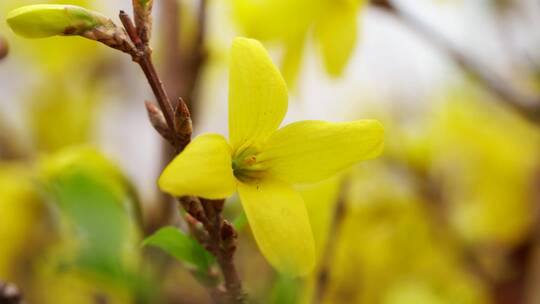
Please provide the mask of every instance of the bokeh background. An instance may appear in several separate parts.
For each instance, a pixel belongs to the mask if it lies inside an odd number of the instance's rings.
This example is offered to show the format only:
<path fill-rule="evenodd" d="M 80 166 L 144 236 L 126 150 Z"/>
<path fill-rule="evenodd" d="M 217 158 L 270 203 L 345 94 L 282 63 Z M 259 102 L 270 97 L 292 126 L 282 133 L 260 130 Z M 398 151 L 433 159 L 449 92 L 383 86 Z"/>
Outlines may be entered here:
<path fill-rule="evenodd" d="M 241 230 L 236 261 L 247 293 L 252 303 L 427 303 L 540 303 L 540 220 L 538 210 L 540 199 L 540 120 L 511 105 L 516 98 L 501 98 L 500 89 L 516 92 L 526 112 L 540 109 L 540 3 L 535 0 L 403 0 L 390 3 L 407 17 L 401 18 L 382 1 L 308 0 L 206 0 L 202 57 L 193 56 L 201 23 L 200 0 L 156 0 L 153 44 L 155 61 L 171 95 L 184 97 L 194 110 L 195 133 L 210 132 L 227 133 L 228 51 L 234 36 L 248 36 L 261 39 L 283 71 L 289 85 L 290 103 L 286 122 L 303 119 L 346 120 L 376 117 L 386 126 L 386 150 L 380 158 L 366 162 L 333 179 L 302 189 L 315 236 L 319 266 L 308 278 L 287 278 L 273 271 L 258 252 L 235 196 L 227 202 L 226 215 Z M 140 247 L 143 238 L 160 226 L 171 224 L 184 227 L 179 211 L 157 190 L 156 180 L 167 159 L 166 147 L 148 121 L 144 101 L 154 99 L 142 73 L 128 56 L 79 37 L 28 40 L 15 36 L 2 20 L 0 34 L 9 46 L 9 55 L 0 62 L 0 281 L 16 284 L 28 303 L 209 303 L 207 291 L 192 277 L 193 268 L 150 248 Z M 44 1 L 4 0 L 0 2 L 0 20 L 13 8 L 34 3 L 72 3 L 97 10 L 115 19 L 120 9 L 131 11 L 131 1 Z M 334 217 L 336 206 L 344 206 L 343 216 Z M 456 57 L 455 50 L 467 57 L 466 65 Z M 486 84 L 484 76 L 498 80 Z M 319 280 L 324 270 L 328 281 Z"/>

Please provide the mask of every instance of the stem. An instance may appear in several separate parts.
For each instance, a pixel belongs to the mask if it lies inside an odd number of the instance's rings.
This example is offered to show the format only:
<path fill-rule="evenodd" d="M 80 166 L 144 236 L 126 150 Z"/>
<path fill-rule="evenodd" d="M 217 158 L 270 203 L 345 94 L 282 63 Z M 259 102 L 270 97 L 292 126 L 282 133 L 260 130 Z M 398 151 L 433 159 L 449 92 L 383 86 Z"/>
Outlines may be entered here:
<path fill-rule="evenodd" d="M 132 54 L 134 62 L 137 62 L 143 71 L 156 98 L 161 110 L 163 113 L 168 126 L 170 130 L 175 130 L 174 115 L 174 110 L 162 82 L 157 73 L 151 57 L 151 53 L 147 47 L 145 47 L 138 35 L 131 19 L 124 11 L 121 11 L 119 17 L 127 32 L 130 38 L 140 52 Z"/>
<path fill-rule="evenodd" d="M 235 241 L 236 237 L 236 233 L 227 231 L 226 224 L 222 216 L 222 212 L 225 201 L 221 200 L 217 201 L 203 200 L 202 205 L 205 211 L 208 222 L 207 222 L 209 234 L 211 241 L 210 243 L 216 256 L 219 265 L 223 272 L 226 290 L 230 291 L 230 302 L 244 302 L 244 295 L 242 290 L 242 286 L 233 261 L 234 250 L 236 249 L 235 244 L 232 248 L 225 243 L 229 240 Z"/>
<path fill-rule="evenodd" d="M 328 283 L 330 278 L 332 259 L 339 237 L 341 233 L 346 213 L 346 198 L 348 187 L 348 182 L 344 181 L 341 187 L 340 195 L 336 203 L 333 214 L 333 218 L 330 226 L 327 240 L 325 246 L 316 280 L 315 292 L 312 303 L 316 304 L 324 303 L 323 302 L 328 289 Z"/>
<path fill-rule="evenodd" d="M 405 25 L 428 41 L 435 47 L 448 56 L 455 64 L 475 78 L 494 95 L 507 105 L 526 119 L 537 124 L 540 123 L 540 98 L 537 96 L 530 96 L 519 91 L 508 84 L 508 82 L 484 65 L 476 61 L 468 55 L 456 47 L 449 41 L 426 24 L 411 14 L 397 7 L 390 0 L 373 0 L 372 4 L 383 9 L 395 17 Z"/>
<path fill-rule="evenodd" d="M 236 248 L 236 242 L 237 234 L 233 226 L 223 219 L 222 214 L 225 200 L 211 201 L 193 197 L 178 198 L 180 203 L 189 214 L 202 223 L 208 234 L 208 240 L 203 240 L 200 235 L 197 240 L 214 254 L 223 274 L 226 289 L 224 295 L 225 303 L 245 303 L 242 285 L 234 264 L 233 259 Z M 138 63 L 143 71 L 155 95 L 168 127 L 174 135 L 168 142 L 176 149 L 176 153 L 180 153 L 191 140 L 191 114 L 183 100 L 179 99 L 175 112 L 170 99 L 158 74 L 152 62 L 150 47 L 139 38 L 138 32 L 129 16 L 121 10 L 120 18 L 128 35 L 137 48 L 131 55 L 134 61 Z M 219 293 L 215 289 L 211 289 L 211 294 L 214 301 Z M 205 10 L 204 0 L 201 0 L 201 9 Z M 203 39 L 202 33 L 199 39 Z M 201 70 L 199 64 L 197 70 Z"/>
<path fill-rule="evenodd" d="M 236 248 L 237 233 L 231 224 L 222 218 L 222 213 L 225 201 L 223 200 L 209 200 L 192 197 L 183 197 L 179 201 L 188 213 L 187 219 L 189 223 L 191 217 L 200 222 L 204 227 L 207 233 L 206 237 L 196 234 L 196 239 L 214 255 L 223 275 L 225 286 L 225 303 L 245 303 L 245 296 L 242 289 L 242 285 L 235 266 L 233 259 Z"/>

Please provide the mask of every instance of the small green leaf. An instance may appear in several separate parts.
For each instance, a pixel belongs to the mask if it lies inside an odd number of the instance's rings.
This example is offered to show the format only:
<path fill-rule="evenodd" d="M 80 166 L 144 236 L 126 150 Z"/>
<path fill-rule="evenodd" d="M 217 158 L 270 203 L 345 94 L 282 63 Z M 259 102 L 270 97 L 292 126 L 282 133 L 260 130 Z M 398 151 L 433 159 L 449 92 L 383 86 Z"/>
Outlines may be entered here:
<path fill-rule="evenodd" d="M 40 4 L 25 6 L 11 11 L 7 16 L 7 22 L 14 32 L 24 37 L 31 38 L 43 38 L 58 35 L 79 35 L 98 26 L 108 24 L 111 20 L 98 13 L 94 12 L 81 7 L 70 5 Z"/>
<path fill-rule="evenodd" d="M 269 303 L 276 304 L 291 304 L 298 303 L 299 297 L 299 290 L 302 289 L 298 279 L 285 275 L 281 274 L 276 278 L 276 280 L 272 289 L 270 298 Z"/>
<path fill-rule="evenodd" d="M 40 172 L 43 194 L 55 202 L 62 220 L 65 225 L 63 232 L 67 239 L 73 239 L 77 245 L 71 249 L 68 241 L 65 245 L 69 255 L 60 254 L 62 262 L 69 266 L 86 273 L 103 277 L 112 282 L 124 283 L 127 277 L 136 271 L 127 259 L 133 260 L 138 259 L 138 252 L 134 251 L 139 241 L 139 231 L 136 225 L 137 209 L 136 197 L 132 194 L 129 183 L 122 174 L 119 168 L 98 151 L 88 147 L 70 147 L 40 160 Z"/>
<path fill-rule="evenodd" d="M 208 270 L 210 266 L 214 263 L 214 257 L 195 240 L 188 236 L 178 229 L 174 227 L 166 227 L 161 229 L 143 241 L 143 246 L 152 246 L 157 247 L 163 250 L 180 261 L 195 267 L 204 272 Z"/>
<path fill-rule="evenodd" d="M 235 218 L 232 223 L 234 227 L 237 231 L 240 231 L 248 224 L 246 214 L 243 212 Z"/>

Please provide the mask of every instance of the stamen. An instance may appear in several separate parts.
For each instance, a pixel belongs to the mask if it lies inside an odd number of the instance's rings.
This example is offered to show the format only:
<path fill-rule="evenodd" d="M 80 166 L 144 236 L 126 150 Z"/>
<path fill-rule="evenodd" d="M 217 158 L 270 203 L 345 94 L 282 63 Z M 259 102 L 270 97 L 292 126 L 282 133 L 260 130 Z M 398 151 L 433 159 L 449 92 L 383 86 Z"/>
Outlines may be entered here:
<path fill-rule="evenodd" d="M 235 154 L 235 155 L 232 161 L 232 166 L 235 177 L 242 181 L 248 181 L 256 179 L 260 179 L 264 173 L 264 169 L 262 165 L 257 161 L 258 151 L 257 147 L 249 146 L 245 148 L 240 150 Z"/>

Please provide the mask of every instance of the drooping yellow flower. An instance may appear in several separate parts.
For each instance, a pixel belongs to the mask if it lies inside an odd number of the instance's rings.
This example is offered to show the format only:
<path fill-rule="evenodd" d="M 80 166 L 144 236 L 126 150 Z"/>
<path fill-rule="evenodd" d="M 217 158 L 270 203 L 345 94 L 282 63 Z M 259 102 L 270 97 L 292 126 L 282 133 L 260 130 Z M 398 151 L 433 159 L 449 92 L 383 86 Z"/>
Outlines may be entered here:
<path fill-rule="evenodd" d="M 309 33 L 313 30 L 316 44 L 321 53 L 326 71 L 332 76 L 338 76 L 342 74 L 355 48 L 358 36 L 357 17 L 360 10 L 369 2 L 364 0 L 299 0 L 295 1 L 285 0 L 263 0 L 259 1 L 243 0 L 232 0 L 235 19 L 246 35 L 267 42 L 278 42 L 284 47 L 284 53 L 281 63 L 282 70 L 288 83 L 293 84 L 297 76 L 303 56 L 305 42 Z"/>
<path fill-rule="evenodd" d="M 303 121 L 290 124 L 278 130 L 288 108 L 288 94 L 285 82 L 264 48 L 258 41 L 244 38 L 238 38 L 233 42 L 229 90 L 229 125 L 230 141 L 217 134 L 204 134 L 194 139 L 166 168 L 159 180 L 159 185 L 162 190 L 177 196 L 193 195 L 209 199 L 219 199 L 228 197 L 238 190 L 249 223 L 260 249 L 269 262 L 281 272 L 294 275 L 303 275 L 309 273 L 314 264 L 314 243 L 307 213 L 301 195 L 293 188 L 294 184 L 311 183 L 325 179 L 357 162 L 378 156 L 383 148 L 383 127 L 378 121 L 370 120 L 336 123 L 320 121 Z"/>

